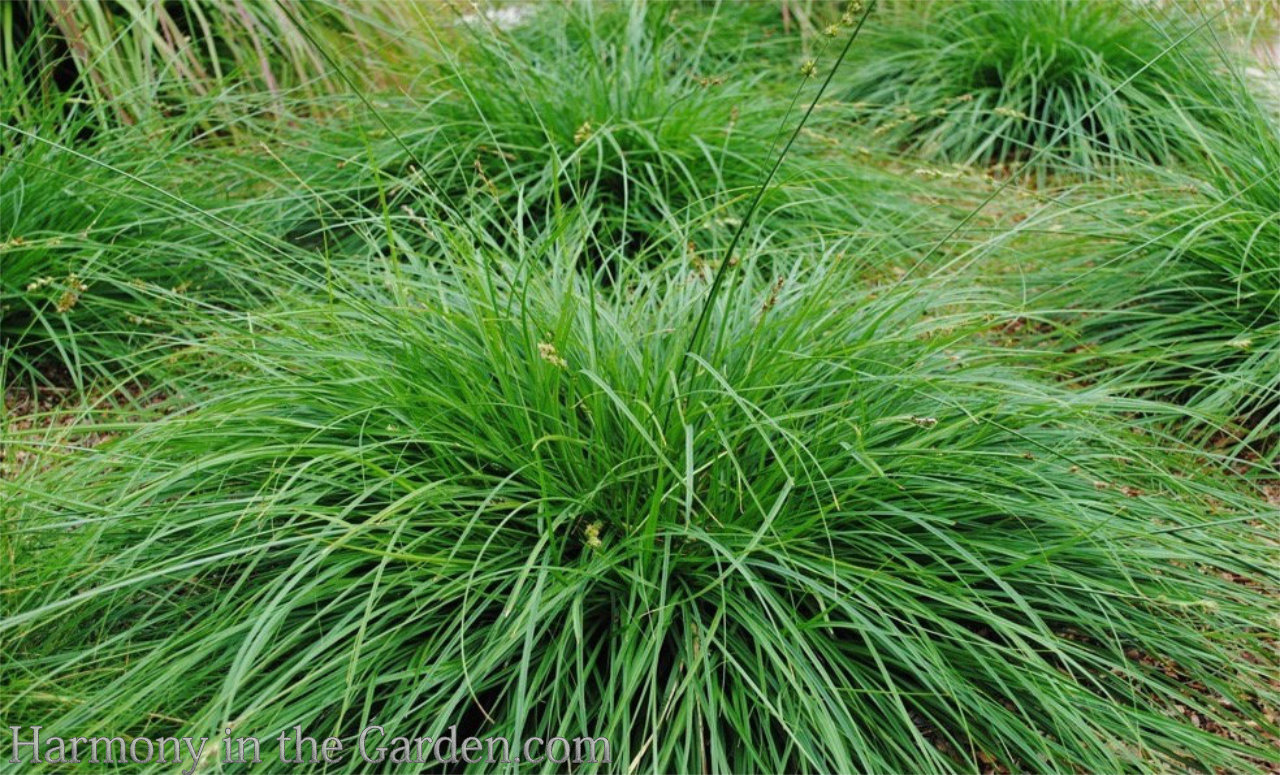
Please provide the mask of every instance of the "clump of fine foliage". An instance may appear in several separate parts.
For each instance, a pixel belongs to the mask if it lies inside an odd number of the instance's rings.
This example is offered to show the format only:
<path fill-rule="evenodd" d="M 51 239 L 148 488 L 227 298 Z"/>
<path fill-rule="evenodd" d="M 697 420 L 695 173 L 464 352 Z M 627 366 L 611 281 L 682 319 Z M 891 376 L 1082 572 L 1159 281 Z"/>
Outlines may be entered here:
<path fill-rule="evenodd" d="M 1244 82 L 1204 107 L 1215 115 L 1208 126 L 1194 115 L 1185 116 L 1187 133 L 1201 145 L 1201 162 L 1172 169 L 1148 165 L 1134 168 L 1135 187 L 1119 192 L 1086 188 L 1088 200 L 1063 212 L 1051 211 L 1027 225 L 1035 231 L 1070 224 L 1088 237 L 1069 251 L 1052 244 L 1041 277 L 1051 278 L 1032 303 L 1046 309 L 1064 309 L 1067 330 L 1054 332 L 1079 352 L 1072 369 L 1190 406 L 1208 421 L 1196 426 L 1214 435 L 1224 431 L 1257 451 L 1276 455 L 1274 429 L 1280 417 L 1280 174 L 1280 125 L 1272 105 L 1255 96 Z"/>
<path fill-rule="evenodd" d="M 10 679 L 0 709 L 10 724 L 44 724 L 47 732 L 102 729 L 156 735 L 220 728 L 228 722 L 265 738 L 296 725 L 351 742 L 364 724 L 510 735 L 557 728 L 610 738 L 614 763 L 661 771 L 957 771 L 990 761 L 1015 770 L 1162 771 L 1172 766 L 1248 771 L 1276 757 L 1263 735 L 1275 729 L 1253 702 L 1274 702 L 1263 657 L 1275 598 L 1234 578 L 1277 581 L 1255 521 L 1269 518 L 1209 476 L 1183 477 L 1181 457 L 1116 415 L 1144 405 L 1042 386 L 956 344 L 991 299 L 908 290 L 873 298 L 857 291 L 835 257 L 749 266 L 715 303 L 706 346 L 684 359 L 706 284 L 675 268 L 601 291 L 581 276 L 582 239 L 553 238 L 509 256 L 456 243 L 445 268 L 418 270 L 378 295 L 362 284 L 328 304 L 257 317 L 254 333 L 220 348 L 240 376 L 236 386 L 191 412 L 156 423 L 16 497 L 24 528 L 13 551 L 46 559 L 11 571 L 4 636 L 22 635 L 5 655 Z M 1178 707 L 1243 731 L 1232 745 L 1197 728 Z M 359 758 L 327 771 L 359 771 Z"/>
<path fill-rule="evenodd" d="M 847 98 L 860 104 L 861 116 L 877 135 L 924 156 L 958 163 L 1029 162 L 1038 170 L 1052 166 L 1079 171 L 1112 166 L 1118 157 L 1162 162 L 1192 157 L 1200 149 L 1178 116 L 1178 111 L 1194 111 L 1226 84 L 1202 73 L 1220 64 L 1195 25 L 1159 24 L 1145 11 L 1127 3 L 1102 0 L 951 0 L 897 4 L 869 33 L 847 75 Z"/>
<path fill-rule="evenodd" d="M 162 131 L 105 120 L 71 86 L 66 94 L 44 92 L 59 66 L 42 58 L 42 37 L 5 52 L 17 65 L 0 71 L 0 323 L 0 371 L 29 381 L 50 382 L 49 374 L 66 373 L 72 383 L 135 367 L 160 336 L 176 335 L 212 305 L 252 305 L 244 279 L 285 255 L 292 264 L 299 255 L 274 239 L 275 223 L 264 222 L 252 181 L 222 140 L 239 123 L 250 125 L 261 117 L 262 106 L 256 99 L 188 100 L 181 115 L 169 118 Z M 234 109 L 239 114 L 232 124 L 219 121 L 215 114 Z M 14 12 L 6 6 L 0 22 Z"/>
<path fill-rule="evenodd" d="M 1190 196 L 1167 195 L 1161 202 L 1148 193 L 1143 204 L 1151 209 L 1140 230 L 1142 261 L 1124 261 L 1130 281 L 1111 285 L 1133 291 L 1129 299 L 1115 299 L 1114 308 L 1094 317 L 1086 332 L 1110 350 L 1130 353 L 1125 359 L 1141 380 L 1226 420 L 1244 420 L 1250 436 L 1264 435 L 1280 418 L 1280 174 L 1280 124 L 1255 108 L 1250 120 L 1233 122 L 1227 131 L 1205 136 L 1207 160 L 1200 175 L 1171 176 L 1170 184 L 1181 184 Z M 1098 281 L 1114 275 L 1114 271 L 1097 273 Z M 1138 367 L 1134 354 L 1148 362 Z"/>
<path fill-rule="evenodd" d="M 151 143 L 135 132 L 99 132 L 92 143 L 77 143 L 89 153 L 72 149 L 76 130 L 83 125 L 74 122 L 24 129 L 0 124 L 0 144 L 6 156 L 0 172 L 0 331 L 7 367 L 33 377 L 57 364 L 74 374 L 99 372 L 103 364 L 128 356 L 151 334 L 170 328 L 186 307 L 184 293 L 221 285 L 216 272 L 221 241 L 195 221 L 188 204 L 138 182 L 138 175 L 150 178 L 151 186 L 173 178 L 165 166 L 170 155 L 183 152 L 165 141 Z M 145 147 L 155 155 L 139 157 Z"/>
<path fill-rule="evenodd" d="M 474 21 L 439 42 L 438 60 L 420 76 L 409 97 L 379 99 L 368 107 L 354 99 L 341 119 L 280 136 L 281 144 L 299 151 L 287 157 L 288 168 L 326 196 L 320 205 L 300 198 L 303 209 L 285 216 L 300 220 L 295 236 L 349 249 L 368 240 L 358 234 L 362 211 L 383 209 L 402 233 L 423 235 L 423 223 L 457 210 L 490 234 L 507 232 L 512 222 L 537 230 L 567 207 L 594 213 L 603 254 L 616 244 L 625 248 L 624 257 L 660 262 L 674 246 L 702 253 L 724 245 L 737 224 L 737 215 L 781 150 L 782 130 L 800 119 L 795 78 L 780 87 L 719 40 L 705 26 L 718 16 L 660 4 L 576 4 L 543 8 L 516 32 Z M 765 197 L 762 222 L 776 240 L 809 243 L 818 235 L 857 238 L 858 243 L 891 242 L 904 249 L 904 235 L 926 215 L 907 199 L 917 184 L 853 160 L 852 148 L 827 145 L 819 131 L 844 123 L 835 112 L 821 112 L 799 142 L 812 150 L 795 156 Z M 822 39 L 829 57 L 849 32 L 846 24 L 835 39 Z M 807 100 L 816 87 L 810 82 L 799 94 Z"/>

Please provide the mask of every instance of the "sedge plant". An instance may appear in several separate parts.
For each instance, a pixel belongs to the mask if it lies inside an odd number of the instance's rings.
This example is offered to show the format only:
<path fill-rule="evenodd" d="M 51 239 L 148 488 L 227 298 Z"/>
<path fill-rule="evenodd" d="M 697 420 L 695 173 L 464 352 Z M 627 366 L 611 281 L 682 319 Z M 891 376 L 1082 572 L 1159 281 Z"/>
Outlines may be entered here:
<path fill-rule="evenodd" d="M 1229 79 L 1212 77 L 1221 61 L 1205 41 L 1207 20 L 1156 14 L 1129 4 L 1099 0 L 961 0 L 957 2 L 913 2 L 893 4 L 857 53 L 845 79 L 846 97 L 855 103 L 857 117 L 877 136 L 921 156 L 965 164 L 1006 163 L 1018 167 L 1033 159 L 1032 173 L 1056 169 L 1085 174 L 1113 168 L 1119 158 L 1161 163 L 1194 157 L 1199 150 L 1194 134 L 1188 134 L 1178 115 L 1210 102 Z"/>
<path fill-rule="evenodd" d="M 747 68 L 731 66 L 715 22 L 754 12 L 729 6 L 699 13 L 660 5 L 578 4 L 540 8 L 515 32 L 473 22 L 439 43 L 435 60 L 413 82 L 406 97 L 351 98 L 336 120 L 277 135 L 277 169 L 287 187 L 303 178 L 319 199 L 297 198 L 298 206 L 284 217 L 296 219 L 295 239 L 338 246 L 347 253 L 390 238 L 379 214 L 386 212 L 395 231 L 422 236 L 422 224 L 456 211 L 488 232 L 508 233 L 518 214 L 523 230 L 541 229 L 563 207 L 587 210 L 598 216 L 600 252 L 612 255 L 611 245 L 625 245 L 624 259 L 660 262 L 676 247 L 710 260 L 725 247 L 778 146 L 778 128 L 793 106 L 793 94 Z M 808 150 L 796 156 L 765 194 L 762 222 L 777 242 L 813 242 L 816 234 L 861 245 L 887 243 L 906 254 L 920 231 L 937 230 L 950 213 L 928 211 L 911 200 L 923 186 L 868 163 L 835 130 L 839 118 L 820 110 L 799 142 Z M 848 26 L 834 25 L 832 38 L 822 38 L 825 66 L 848 34 Z"/>
<path fill-rule="evenodd" d="M 84 101 L 99 127 L 139 124 L 162 125 L 167 116 L 184 111 L 188 102 L 203 100 L 234 90 L 265 94 L 274 110 L 284 112 L 288 103 L 333 92 L 343 83 L 330 71 L 315 42 L 317 38 L 344 48 L 350 58 L 366 64 L 360 70 L 370 84 L 386 82 L 386 63 L 407 55 L 412 48 L 412 27 L 425 13 L 409 6 L 360 4 L 334 0 L 302 4 L 289 0 L 204 0 L 188 3 L 136 2 L 114 3 L 98 0 L 70 3 L 17 0 L 0 7 L 0 73 L 32 80 L 27 108 L 34 108 L 69 91 Z"/>
<path fill-rule="evenodd" d="M 1275 460 L 1275 427 L 1280 415 L 1280 174 L 1280 126 L 1272 106 L 1242 74 L 1202 111 L 1213 110 L 1213 121 L 1201 122 L 1195 113 L 1182 115 L 1185 134 L 1199 142 L 1198 161 L 1173 168 L 1131 161 L 1126 187 L 1096 183 L 1060 196 L 1015 230 L 1033 234 L 1070 233 L 1073 245 L 1037 237 L 1043 248 L 1021 256 L 1028 267 L 1020 282 L 1030 286 L 1026 307 L 1038 310 L 1053 327 L 1039 343 L 1069 354 L 1063 366 L 1070 373 L 1185 405 L 1201 417 L 1184 428 L 1205 439 L 1233 440 L 1241 451 Z M 992 242 L 1009 242 L 1010 233 Z"/>
<path fill-rule="evenodd" d="M 10 557 L 42 557 L 8 566 L 4 585 L 5 719 L 55 733 L 202 734 L 226 728 L 265 739 L 296 726 L 355 745 L 362 727 L 524 737 L 560 730 L 610 740 L 613 769 L 744 771 L 965 771 L 990 762 L 1015 770 L 1162 771 L 1173 766 L 1258 771 L 1274 760 L 1266 634 L 1275 615 L 1275 570 L 1259 534 L 1275 529 L 1274 514 L 1203 469 L 1137 416 L 1155 407 L 1095 391 L 1054 388 L 963 346 L 968 331 L 987 322 L 993 299 L 906 285 L 896 294 L 851 293 L 846 264 L 835 255 L 749 267 L 714 300 L 717 361 L 685 355 L 708 284 L 682 265 L 602 289 L 590 281 L 582 231 L 554 233 L 514 254 L 452 238 L 449 262 L 419 261 L 393 284 L 356 282 L 330 304 L 296 304 L 218 339 L 216 358 L 238 378 L 198 407 L 153 423 L 50 474 L 11 484 L 5 510 Z M 1240 731 L 1233 743 L 1198 728 L 1190 714 Z M 357 772 L 366 765 L 355 756 L 325 771 Z M 702 379 L 675 379 L 682 362 Z"/>

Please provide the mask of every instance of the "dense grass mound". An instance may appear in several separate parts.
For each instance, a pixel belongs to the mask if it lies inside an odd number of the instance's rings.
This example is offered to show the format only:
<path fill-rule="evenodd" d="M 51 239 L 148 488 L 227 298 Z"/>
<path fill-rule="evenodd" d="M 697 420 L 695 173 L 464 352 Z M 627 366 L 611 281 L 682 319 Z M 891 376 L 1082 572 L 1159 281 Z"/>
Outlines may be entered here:
<path fill-rule="evenodd" d="M 1280 139 L 1272 113 L 1211 64 L 1211 36 L 1102 0 L 899 2 L 869 17 L 877 38 L 843 79 L 880 136 L 934 161 L 1032 163 L 1036 172 L 1117 170 L 1062 187 L 1024 186 L 848 145 L 848 103 L 817 96 L 854 26 L 835 3 L 539 6 L 515 31 L 462 7 L 426 20 L 424 8 L 210 0 L 192 4 L 0 6 L 0 387 L 0 720 L 51 737 L 118 736 L 255 736 L 267 756 L 282 730 L 343 738 L 344 761 L 301 771 L 368 772 L 356 739 L 371 724 L 403 736 L 582 736 L 610 741 L 608 772 L 1265 771 L 1278 767 L 1276 509 L 1255 493 L 1273 486 L 1263 443 L 1280 417 Z M 977 266 L 1017 280 L 1017 309 L 969 284 Z M 76 383 L 56 412 L 40 390 L 10 390 L 9 375 L 62 384 L 62 365 Z M 204 761 L 199 771 L 275 768 Z M 401 761 L 386 771 L 435 771 L 434 765 Z"/>
<path fill-rule="evenodd" d="M 1231 419 L 1244 419 L 1262 431 L 1280 419 L 1280 174 L 1280 124 L 1258 121 L 1238 128 L 1255 134 L 1218 135 L 1212 138 L 1215 152 L 1203 178 L 1182 180 L 1194 195 L 1168 209 L 1169 198 L 1147 206 L 1166 206 L 1142 225 L 1147 240 L 1142 287 L 1127 299 L 1118 299 L 1114 309 L 1095 317 L 1090 331 L 1108 346 L 1150 360 L 1142 369 L 1144 380 L 1167 387 L 1195 405 Z"/>
<path fill-rule="evenodd" d="M 190 306 L 191 293 L 226 291 L 230 279 L 216 268 L 223 265 L 227 241 L 210 231 L 215 222 L 201 218 L 200 206 L 167 194 L 160 188 L 193 168 L 182 146 L 162 140 L 153 142 L 133 131 L 102 132 L 80 152 L 72 148 L 80 123 L 27 129 L 0 125 L 0 146 L 6 150 L 0 170 L 0 332 L 7 367 L 36 376 L 53 366 L 65 366 L 75 378 L 133 352 L 150 333 L 171 331 Z M 218 201 L 216 167 L 204 170 L 212 189 L 192 194 L 207 207 Z"/>
<path fill-rule="evenodd" d="M 459 735 L 587 734 L 611 739 L 613 767 L 650 771 L 955 771 L 994 762 L 1014 770 L 1164 771 L 1173 766 L 1248 771 L 1277 758 L 1260 735 L 1275 729 L 1258 708 L 1276 704 L 1263 640 L 1277 606 L 1261 587 L 1278 579 L 1252 523 L 1268 514 L 1111 413 L 1146 405 L 1038 386 L 957 345 L 975 312 L 991 310 L 991 299 L 914 292 L 871 297 L 854 290 L 842 261 L 812 259 L 772 278 L 748 264 L 715 305 L 705 347 L 683 359 L 707 284 L 693 271 L 635 274 L 604 292 L 580 278 L 581 242 L 558 237 L 500 259 L 457 246 L 444 271 L 423 261 L 393 284 L 357 283 L 334 304 L 259 316 L 220 368 L 242 378 L 210 403 L 151 425 L 66 469 L 17 486 L 5 509 L 12 554 L 43 561 L 5 566 L 3 716 L 9 725 L 44 724 L 46 733 L 206 733 L 226 727 L 265 739 L 293 726 L 348 739 L 369 723 L 426 736 L 459 722 Z M 1234 744 L 1196 728 L 1190 715 L 1239 730 Z M 355 772 L 366 766 L 355 756 L 325 771 Z"/>
<path fill-rule="evenodd" d="M 955 0 L 946 2 L 905 4 L 879 18 L 849 69 L 848 99 L 862 103 L 873 131 L 919 154 L 959 163 L 1024 162 L 1033 158 L 1037 169 L 1053 165 L 1080 171 L 1109 165 L 1118 157 L 1164 162 L 1193 155 L 1198 147 L 1175 115 L 1211 101 L 1216 83 L 1201 74 L 1217 64 L 1190 26 L 1162 24 L 1126 3 L 1103 0 Z"/>
<path fill-rule="evenodd" d="M 1180 169 L 1150 168 L 1137 172 L 1135 191 L 1090 193 L 1090 200 L 1064 213 L 1048 212 L 1047 217 L 1087 235 L 1088 241 L 1073 251 L 1056 250 L 1043 273 L 1054 279 L 1031 305 L 1065 310 L 1069 341 L 1082 357 L 1071 368 L 1191 406 L 1211 422 L 1197 426 L 1216 434 L 1225 428 L 1241 440 L 1276 455 L 1274 432 L 1280 416 L 1280 174 L 1280 129 L 1271 106 L 1257 101 L 1243 87 L 1223 92 L 1215 106 L 1221 129 L 1188 126 L 1201 144 L 1203 162 Z M 1056 228 L 1042 219 L 1032 219 L 1030 229 Z"/>
<path fill-rule="evenodd" d="M 284 166 L 324 196 L 321 206 L 302 198 L 304 222 L 295 235 L 352 249 L 370 241 L 357 232 L 380 222 L 384 211 L 402 235 L 422 235 L 422 222 L 458 212 L 490 234 L 539 229 L 568 207 L 596 213 L 602 254 L 622 245 L 625 256 L 662 260 L 677 246 L 699 254 L 724 245 L 736 227 L 736 215 L 777 158 L 784 140 L 818 86 L 791 68 L 784 79 L 735 59 L 718 27 L 757 11 L 682 7 L 582 3 L 542 7 L 515 32 L 471 22 L 442 45 L 437 59 L 407 90 L 409 98 L 383 98 L 346 105 L 342 119 L 281 138 Z M 775 240 L 810 243 L 826 237 L 910 245 L 908 230 L 926 214 L 908 199 L 920 186 L 866 164 L 835 135 L 823 135 L 839 119 L 830 111 L 818 111 L 761 206 Z M 851 30 L 845 25 L 837 38 L 823 39 L 829 67 Z"/>

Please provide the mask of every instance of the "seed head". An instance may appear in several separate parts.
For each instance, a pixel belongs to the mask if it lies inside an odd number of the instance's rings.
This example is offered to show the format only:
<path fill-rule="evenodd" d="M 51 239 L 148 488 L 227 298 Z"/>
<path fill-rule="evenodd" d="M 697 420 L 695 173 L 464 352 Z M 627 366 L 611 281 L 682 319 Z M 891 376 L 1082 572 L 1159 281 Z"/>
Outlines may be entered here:
<path fill-rule="evenodd" d="M 594 550 L 598 550 L 602 548 L 603 544 L 600 538 L 601 523 L 597 521 L 587 525 L 584 529 L 586 537 L 586 545 Z"/>
<path fill-rule="evenodd" d="M 66 313 L 74 307 L 78 302 L 80 298 L 80 294 L 88 289 L 88 286 L 81 281 L 76 274 L 70 274 L 66 280 L 66 289 L 56 303 L 56 311 L 60 314 Z"/>
<path fill-rule="evenodd" d="M 567 361 L 559 355 L 555 345 L 549 342 L 539 342 L 538 345 L 539 356 L 545 361 L 559 368 L 567 368 Z"/>
<path fill-rule="evenodd" d="M 778 299 L 779 294 L 784 286 L 786 277 L 781 275 L 775 282 L 771 289 L 769 296 L 766 299 L 762 306 L 762 313 L 770 311 L 775 305 Z"/>
<path fill-rule="evenodd" d="M 997 115 L 1004 117 L 1024 120 L 1029 119 L 1029 116 L 1021 111 L 1007 107 L 1002 106 L 994 108 L 993 112 Z"/>
<path fill-rule="evenodd" d="M 79 294 L 73 291 L 68 290 L 61 295 L 56 304 L 56 311 L 60 314 L 66 313 L 75 306 L 79 299 Z"/>
<path fill-rule="evenodd" d="M 864 11 L 864 6 L 861 0 L 851 0 L 841 18 L 841 24 L 848 27 L 853 27 L 857 20 L 857 15 Z"/>

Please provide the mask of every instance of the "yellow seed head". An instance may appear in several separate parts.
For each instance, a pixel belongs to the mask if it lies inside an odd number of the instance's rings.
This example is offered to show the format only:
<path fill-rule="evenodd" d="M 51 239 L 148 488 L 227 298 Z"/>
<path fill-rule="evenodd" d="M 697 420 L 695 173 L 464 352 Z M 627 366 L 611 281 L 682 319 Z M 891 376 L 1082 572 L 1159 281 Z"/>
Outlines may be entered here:
<path fill-rule="evenodd" d="M 553 343 L 546 342 L 539 342 L 538 345 L 539 356 L 545 361 L 559 368 L 567 368 L 567 361 L 559 355 L 557 350 Z"/>

